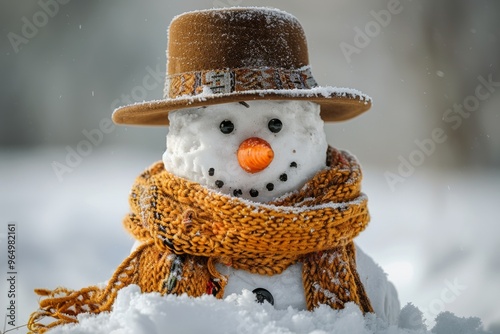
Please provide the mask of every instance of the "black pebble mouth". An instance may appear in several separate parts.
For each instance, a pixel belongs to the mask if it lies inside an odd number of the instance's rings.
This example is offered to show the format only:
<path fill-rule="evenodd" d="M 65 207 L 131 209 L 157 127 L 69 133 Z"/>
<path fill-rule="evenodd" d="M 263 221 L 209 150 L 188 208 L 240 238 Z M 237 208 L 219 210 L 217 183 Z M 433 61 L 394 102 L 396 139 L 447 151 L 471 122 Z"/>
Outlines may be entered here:
<path fill-rule="evenodd" d="M 275 183 L 269 181 L 264 187 L 262 191 L 266 190 L 271 193 L 275 188 Z M 248 192 L 250 196 L 254 198 L 259 196 L 260 192 L 256 188 L 251 188 Z M 288 181 L 288 175 L 286 172 L 279 175 L 277 181 L 283 183 Z M 241 197 L 243 194 L 243 190 L 238 188 L 233 190 L 232 194 L 236 197 Z M 221 189 L 224 187 L 224 182 L 218 178 L 214 183 L 216 188 Z M 215 176 L 215 168 L 209 168 L 208 173 L 209 176 Z M 298 164 L 294 161 L 292 161 L 289 166 L 291 168 L 297 168 Z"/>

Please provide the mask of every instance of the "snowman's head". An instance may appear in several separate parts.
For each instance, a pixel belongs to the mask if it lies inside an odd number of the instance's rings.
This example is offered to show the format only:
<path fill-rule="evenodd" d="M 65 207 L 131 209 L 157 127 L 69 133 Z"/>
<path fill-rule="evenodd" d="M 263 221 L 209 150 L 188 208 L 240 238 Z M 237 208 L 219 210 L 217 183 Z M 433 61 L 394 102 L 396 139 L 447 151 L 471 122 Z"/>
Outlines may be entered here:
<path fill-rule="evenodd" d="M 300 189 L 315 173 L 326 167 L 326 158 L 327 144 L 318 104 L 306 101 L 249 101 L 214 105 L 198 108 L 178 110 L 169 114 L 170 129 L 167 138 L 167 149 L 163 156 L 164 167 L 173 174 L 226 194 L 260 202 L 268 202 L 287 193 Z"/>

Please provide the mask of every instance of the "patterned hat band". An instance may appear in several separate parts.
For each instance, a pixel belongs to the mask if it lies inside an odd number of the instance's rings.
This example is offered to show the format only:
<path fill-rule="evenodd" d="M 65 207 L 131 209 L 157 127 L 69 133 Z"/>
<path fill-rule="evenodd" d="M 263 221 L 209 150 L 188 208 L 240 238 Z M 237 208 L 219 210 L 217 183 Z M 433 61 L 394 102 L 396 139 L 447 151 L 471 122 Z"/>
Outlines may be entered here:
<path fill-rule="evenodd" d="M 220 94 L 226 94 L 237 92 L 268 90 L 310 89 L 318 86 L 315 80 L 312 76 L 309 65 L 298 69 L 269 68 L 271 67 L 257 68 L 246 68 L 230 69 L 212 70 L 188 72 L 177 74 L 167 76 L 164 93 L 164 97 L 173 99 L 182 96 L 189 96 L 198 95 L 203 93 Z M 210 92 L 206 91 L 210 88 Z"/>

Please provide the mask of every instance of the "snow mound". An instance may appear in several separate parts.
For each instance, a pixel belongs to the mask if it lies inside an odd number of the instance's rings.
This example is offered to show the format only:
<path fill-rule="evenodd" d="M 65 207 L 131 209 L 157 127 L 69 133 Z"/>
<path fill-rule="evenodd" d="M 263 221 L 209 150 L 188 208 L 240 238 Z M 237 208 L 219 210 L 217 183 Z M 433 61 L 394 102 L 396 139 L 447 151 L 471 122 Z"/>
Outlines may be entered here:
<path fill-rule="evenodd" d="M 433 333 L 438 334 L 480 334 L 488 332 L 482 331 L 482 323 L 480 319 L 476 317 L 471 317 L 467 318 L 463 317 L 457 317 L 452 313 L 447 311 L 439 314 L 436 318 L 436 324 L 432 330 Z"/>
<path fill-rule="evenodd" d="M 291 307 L 285 310 L 276 310 L 269 304 L 257 304 L 253 294 L 246 290 L 240 295 L 233 294 L 221 301 L 211 296 L 192 298 L 186 295 L 178 296 L 169 295 L 163 296 L 157 293 L 142 294 L 137 286 L 133 285 L 125 288 L 120 291 L 114 305 L 113 311 L 96 315 L 79 315 L 79 324 L 66 325 L 57 328 L 49 333 L 135 334 L 172 333 L 218 333 L 278 334 L 299 333 L 320 334 L 333 333 L 370 334 L 429 333 L 423 328 L 415 330 L 390 326 L 372 314 L 363 317 L 357 305 L 350 303 L 342 310 L 334 310 L 326 306 L 321 306 L 313 312 L 296 310 Z M 437 323 L 433 330 L 437 334 L 460 333 L 484 333 L 479 329 L 480 321 L 476 318 L 459 318 L 446 311 L 437 317 Z M 415 306 L 407 307 L 402 310 L 403 317 L 412 320 L 420 312 Z"/>

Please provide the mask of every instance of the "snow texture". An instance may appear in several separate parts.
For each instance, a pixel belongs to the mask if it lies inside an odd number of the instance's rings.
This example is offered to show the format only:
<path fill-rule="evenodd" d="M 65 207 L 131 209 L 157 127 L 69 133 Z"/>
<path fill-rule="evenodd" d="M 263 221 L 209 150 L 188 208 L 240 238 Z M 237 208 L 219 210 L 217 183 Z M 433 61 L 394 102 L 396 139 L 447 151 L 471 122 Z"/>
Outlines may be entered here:
<path fill-rule="evenodd" d="M 186 14 L 207 13 L 214 16 L 226 14 L 227 15 L 229 11 L 233 10 L 242 11 L 237 15 L 245 15 L 250 19 L 254 16 L 258 14 L 259 16 L 263 14 L 267 17 L 272 17 L 280 21 L 284 21 L 292 23 L 299 25 L 300 24 L 295 16 L 289 13 L 279 9 L 270 7 L 258 7 L 254 6 L 242 7 L 236 6 L 234 7 L 214 8 L 190 11 L 182 13 L 174 17 L 172 20 L 173 23 L 177 18 Z M 235 15 L 234 11 L 231 15 Z"/>
<path fill-rule="evenodd" d="M 243 99 L 246 95 L 253 95 L 257 94 L 261 96 L 269 95 L 271 99 L 273 95 L 294 98 L 312 98 L 323 97 L 328 98 L 339 97 L 351 99 L 357 99 L 365 104 L 372 103 L 372 98 L 368 95 L 356 89 L 346 87 L 324 86 L 320 86 L 307 89 L 297 89 L 278 90 L 274 89 L 258 90 L 249 90 L 237 92 L 237 95 Z M 167 98 L 163 101 L 162 99 L 138 102 L 118 107 L 113 112 L 124 107 L 142 105 L 147 102 L 148 107 L 154 109 L 156 106 L 164 104 L 166 100 L 171 101 L 187 100 L 188 104 L 201 101 L 206 101 L 210 99 L 227 96 L 236 95 L 235 93 L 213 93 L 208 87 L 199 94 L 195 95 L 183 95 L 176 97 L 173 99 Z"/>
<path fill-rule="evenodd" d="M 259 202 L 270 201 L 284 194 L 301 188 L 312 176 L 325 167 L 327 144 L 322 121 L 319 115 L 320 110 L 319 105 L 305 101 L 250 101 L 245 105 L 238 103 L 230 103 L 193 109 L 184 109 L 169 113 L 170 128 L 167 137 L 167 149 L 163 157 L 165 168 L 174 174 L 229 195 L 233 195 L 235 191 L 241 191 L 241 197 Z M 274 157 L 269 166 L 260 172 L 250 173 L 240 167 L 237 157 L 238 148 L 243 141 L 251 137 L 265 140 L 274 152 Z M 272 132 L 267 125 L 272 119 L 281 121 L 283 127 L 277 132 Z M 220 127 L 223 122 L 230 122 L 235 127 L 229 134 L 222 133 Z"/>
<path fill-rule="evenodd" d="M 50 334 L 101 334 L 140 334 L 169 333 L 182 334 L 195 333 L 218 334 L 224 333 L 253 334 L 285 334 L 298 333 L 321 334 L 334 333 L 365 334 L 420 334 L 431 333 L 423 328 L 414 330 L 394 325 L 390 326 L 372 314 L 363 316 L 356 304 L 350 303 L 342 310 L 334 310 L 326 306 L 320 306 L 312 312 L 306 311 L 299 311 L 291 307 L 284 310 L 277 310 L 267 303 L 259 304 L 255 302 L 255 296 L 247 289 L 240 295 L 233 294 L 222 301 L 208 295 L 198 298 L 191 298 L 186 295 L 178 296 L 171 295 L 163 296 L 157 293 L 142 294 L 137 286 L 133 285 L 123 289 L 119 292 L 112 311 L 95 315 L 79 315 L 79 324 L 66 325 L 54 329 Z M 432 332 L 436 334 L 485 333 L 480 328 L 480 321 L 476 318 L 459 318 L 446 311 L 438 316 Z M 418 314 L 418 309 L 409 307 L 408 317 Z"/>
<path fill-rule="evenodd" d="M 253 90 L 249 90 L 237 92 L 237 95 L 244 97 L 244 95 L 253 95 L 257 94 L 261 96 L 270 95 L 280 95 L 292 98 L 302 97 L 306 98 L 325 97 L 325 98 L 332 97 L 340 97 L 358 99 L 365 104 L 372 102 L 372 98 L 358 90 L 351 88 L 327 86 L 320 86 L 307 89 L 297 89 L 299 88 L 283 90 L 271 89 Z M 200 94 L 194 95 L 182 95 L 170 100 L 187 100 L 191 103 L 198 101 L 205 101 L 211 98 L 234 95 L 236 93 L 213 93 L 212 90 L 207 87 Z M 164 100 L 154 100 L 149 102 L 149 103 L 152 108 L 156 104 L 160 104 L 164 102 Z M 144 102 L 139 102 L 133 104 L 141 104 Z"/>

